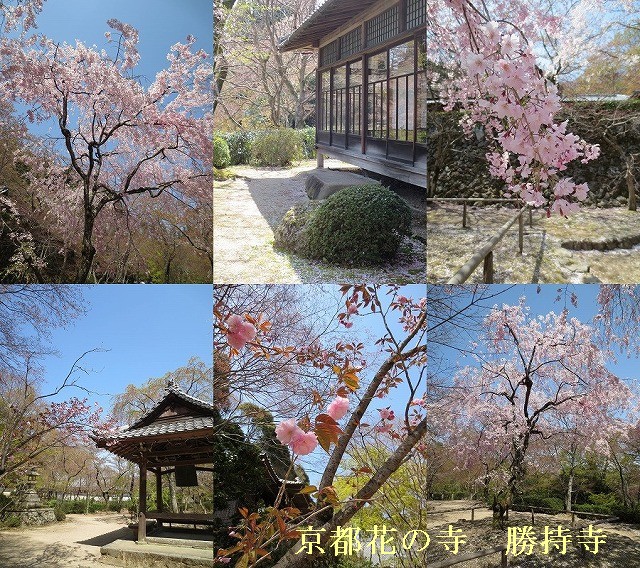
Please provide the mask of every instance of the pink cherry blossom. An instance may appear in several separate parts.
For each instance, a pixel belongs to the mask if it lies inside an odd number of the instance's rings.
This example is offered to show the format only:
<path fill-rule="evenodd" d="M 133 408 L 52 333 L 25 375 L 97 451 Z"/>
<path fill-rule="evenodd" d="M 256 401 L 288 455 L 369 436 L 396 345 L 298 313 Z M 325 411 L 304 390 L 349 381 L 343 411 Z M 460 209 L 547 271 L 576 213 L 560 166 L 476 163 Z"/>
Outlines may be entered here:
<path fill-rule="evenodd" d="M 394 420 L 395 418 L 394 411 L 387 408 L 383 408 L 385 409 L 379 409 L 380 416 L 382 420 Z"/>
<path fill-rule="evenodd" d="M 301 430 L 300 432 L 294 435 L 289 444 L 293 452 L 298 455 L 306 455 L 314 451 L 318 444 L 318 440 L 315 433 L 311 432 L 305 432 Z"/>
<path fill-rule="evenodd" d="M 344 417 L 348 411 L 349 407 L 349 401 L 346 397 L 336 396 L 334 400 L 330 404 L 327 410 L 327 414 L 337 421 Z"/>
<path fill-rule="evenodd" d="M 275 431 L 277 439 L 284 445 L 287 445 L 291 443 L 293 437 L 300 434 L 305 432 L 295 423 L 297 422 L 293 419 L 289 419 L 289 420 L 282 422 L 277 426 Z"/>
<path fill-rule="evenodd" d="M 228 318 L 227 323 L 229 331 L 227 338 L 227 340 L 230 346 L 238 350 L 243 348 L 247 343 L 255 338 L 257 331 L 254 325 L 245 320 L 240 315 L 233 314 Z"/>

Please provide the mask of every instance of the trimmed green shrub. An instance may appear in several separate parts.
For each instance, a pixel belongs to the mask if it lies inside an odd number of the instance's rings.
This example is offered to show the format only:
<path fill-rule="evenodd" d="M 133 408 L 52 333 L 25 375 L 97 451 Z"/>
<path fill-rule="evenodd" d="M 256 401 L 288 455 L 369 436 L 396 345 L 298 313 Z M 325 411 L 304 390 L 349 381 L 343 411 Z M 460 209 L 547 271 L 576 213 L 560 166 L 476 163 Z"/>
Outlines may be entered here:
<path fill-rule="evenodd" d="M 315 211 L 322 204 L 317 201 L 311 201 L 309 202 L 296 204 L 288 210 L 274 232 L 274 244 L 277 249 L 304 255 L 307 245 L 307 241 L 306 228 Z"/>
<path fill-rule="evenodd" d="M 222 136 L 228 145 L 230 156 L 230 165 L 249 164 L 251 160 L 251 149 L 255 133 L 248 131 L 239 131 L 222 134 Z"/>
<path fill-rule="evenodd" d="M 220 169 L 228 167 L 231 163 L 229 147 L 226 141 L 220 136 L 214 135 L 213 148 L 213 161 L 214 167 Z"/>
<path fill-rule="evenodd" d="M 589 512 L 603 514 L 613 514 L 615 508 L 621 506 L 615 493 L 605 493 L 603 494 L 590 494 L 588 498 L 588 503 L 576 504 L 572 507 L 576 511 Z"/>
<path fill-rule="evenodd" d="M 57 521 L 64 521 L 66 518 L 66 514 L 64 510 L 61 506 L 56 506 L 54 509 L 54 514 Z"/>
<path fill-rule="evenodd" d="M 302 151 L 300 138 L 296 133 L 290 129 L 279 129 L 262 132 L 256 135 L 251 149 L 252 161 L 259 166 L 272 166 L 283 167 L 291 164 L 302 157 Z"/>
<path fill-rule="evenodd" d="M 362 266 L 381 263 L 392 258 L 396 253 L 404 236 L 410 235 L 412 214 L 411 210 L 404 200 L 391 190 L 376 184 L 347 187 L 328 197 L 319 207 L 309 222 L 307 232 L 307 252 L 309 257 L 344 265 Z"/>

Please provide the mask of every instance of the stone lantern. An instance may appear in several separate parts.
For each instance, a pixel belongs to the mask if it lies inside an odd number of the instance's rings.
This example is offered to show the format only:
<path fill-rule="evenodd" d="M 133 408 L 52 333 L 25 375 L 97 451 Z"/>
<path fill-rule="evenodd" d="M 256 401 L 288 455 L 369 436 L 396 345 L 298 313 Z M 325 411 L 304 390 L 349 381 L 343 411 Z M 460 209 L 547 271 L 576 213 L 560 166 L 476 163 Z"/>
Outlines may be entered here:
<path fill-rule="evenodd" d="M 14 499 L 14 504 L 10 512 L 21 518 L 23 524 L 30 525 L 41 525 L 56 521 L 53 508 L 43 507 L 35 488 L 39 474 L 33 466 L 27 473 L 27 480 L 18 491 Z"/>

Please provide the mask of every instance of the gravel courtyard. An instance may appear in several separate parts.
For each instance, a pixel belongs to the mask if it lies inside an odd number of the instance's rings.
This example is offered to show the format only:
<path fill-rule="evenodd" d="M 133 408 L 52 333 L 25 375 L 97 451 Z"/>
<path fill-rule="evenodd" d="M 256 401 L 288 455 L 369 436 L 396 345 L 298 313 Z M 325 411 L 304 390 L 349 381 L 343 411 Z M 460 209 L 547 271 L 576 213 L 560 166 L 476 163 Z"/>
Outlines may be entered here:
<path fill-rule="evenodd" d="M 68 514 L 65 521 L 43 527 L 8 529 L 0 531 L 0 568 L 91 568 L 108 566 L 100 562 L 100 547 L 117 539 L 132 538 L 132 532 L 127 528 L 128 518 L 116 513 L 96 515 L 80 515 Z"/>
<path fill-rule="evenodd" d="M 229 169 L 236 175 L 236 179 L 214 184 L 214 283 L 296 283 L 351 282 L 359 281 L 403 284 L 423 281 L 425 272 L 425 244 L 416 238 L 405 239 L 395 262 L 381 267 L 358 269 L 332 266 L 325 263 L 307 260 L 273 249 L 274 230 L 288 209 L 295 203 L 308 201 L 304 185 L 305 178 L 316 166 L 314 161 L 306 161 L 289 169 L 237 166 Z M 344 168 L 349 166 L 336 160 L 325 160 L 325 168 Z M 424 239 L 424 222 L 414 222 L 414 232 Z"/>

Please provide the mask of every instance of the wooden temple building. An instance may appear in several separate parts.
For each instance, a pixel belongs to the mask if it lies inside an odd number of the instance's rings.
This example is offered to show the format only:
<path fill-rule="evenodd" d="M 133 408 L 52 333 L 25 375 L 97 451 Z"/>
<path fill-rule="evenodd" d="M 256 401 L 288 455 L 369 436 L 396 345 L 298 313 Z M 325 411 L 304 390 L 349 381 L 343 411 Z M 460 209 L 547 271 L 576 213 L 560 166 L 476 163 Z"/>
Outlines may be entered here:
<path fill-rule="evenodd" d="M 213 433 L 214 405 L 189 395 L 169 381 L 165 396 L 148 412 L 125 430 L 107 437 L 94 437 L 96 445 L 139 465 L 139 507 L 138 542 L 144 542 L 146 538 L 146 521 L 153 518 L 160 527 L 164 523 L 172 523 L 192 525 L 213 525 L 213 514 L 164 512 L 162 504 L 162 493 L 163 477 L 174 472 L 177 486 L 194 486 L 198 484 L 197 471 L 213 471 Z M 147 511 L 147 478 L 149 473 L 155 474 L 157 511 Z"/>
<path fill-rule="evenodd" d="M 318 50 L 318 64 L 316 80 L 316 142 L 318 150 L 318 165 L 322 167 L 322 156 L 327 155 L 368 170 L 426 188 L 426 117 L 427 113 L 426 40 L 426 0 L 326 0 L 301 26 L 282 43 L 281 50 Z"/>

